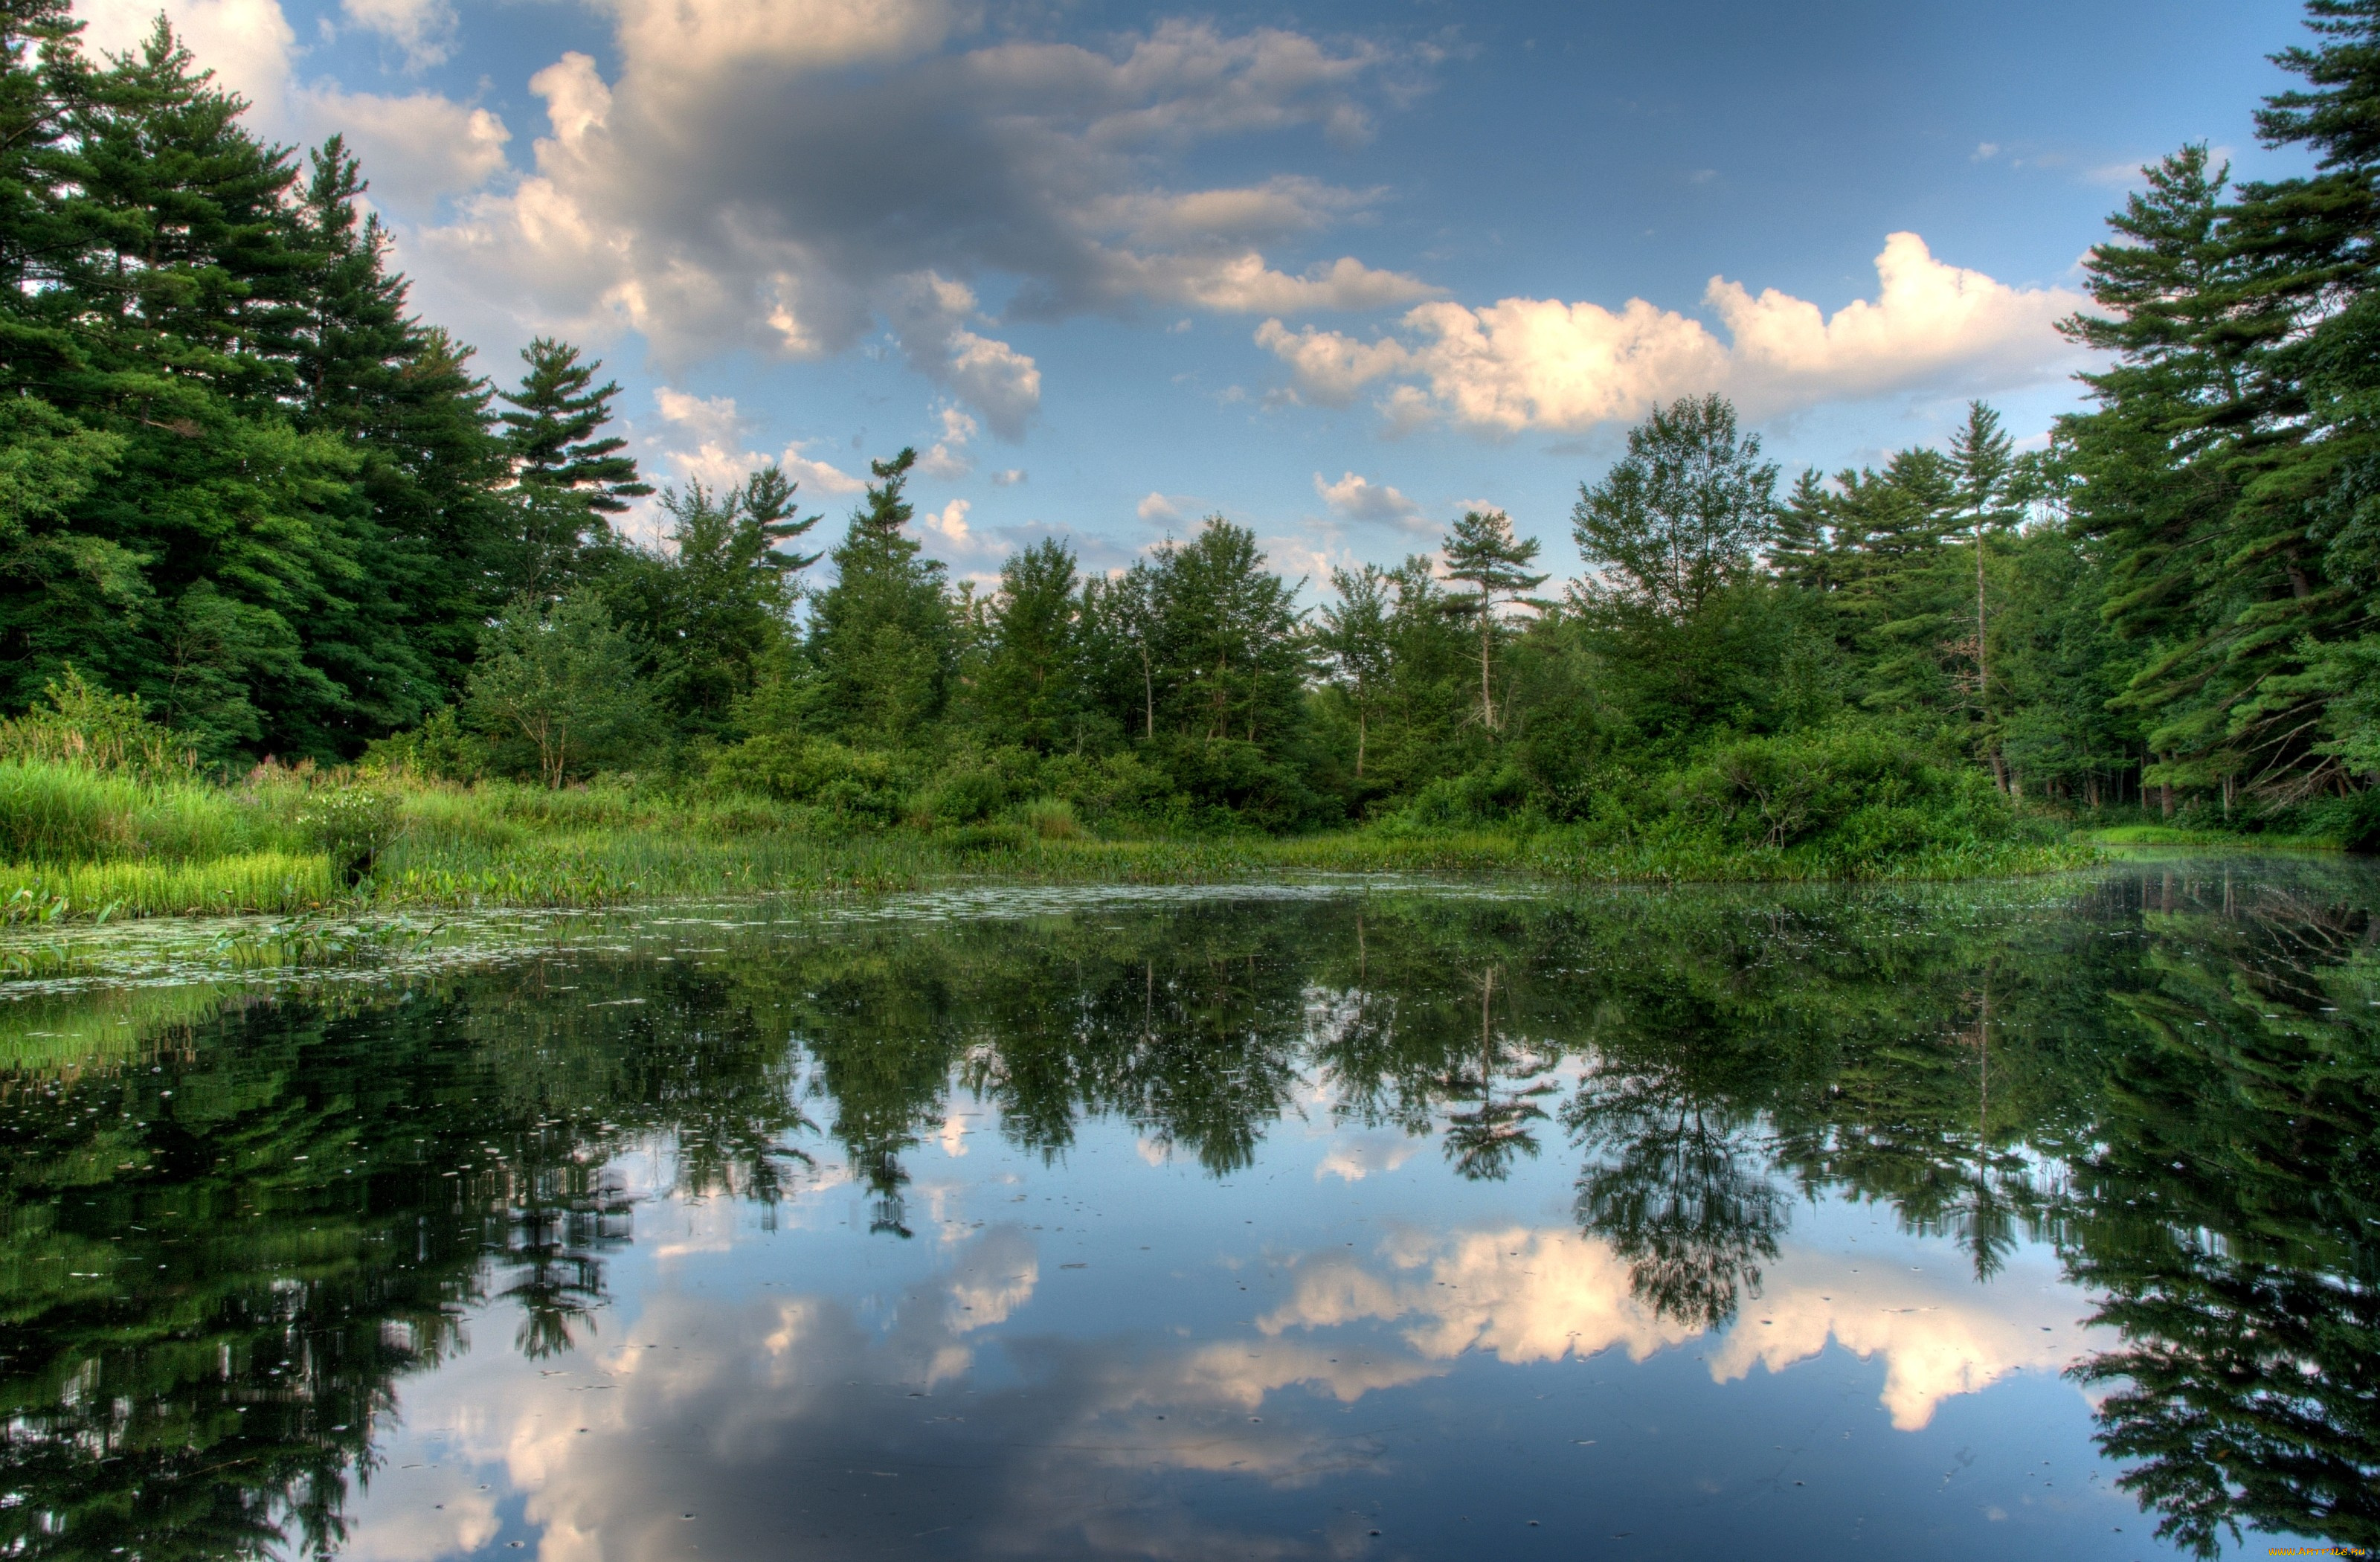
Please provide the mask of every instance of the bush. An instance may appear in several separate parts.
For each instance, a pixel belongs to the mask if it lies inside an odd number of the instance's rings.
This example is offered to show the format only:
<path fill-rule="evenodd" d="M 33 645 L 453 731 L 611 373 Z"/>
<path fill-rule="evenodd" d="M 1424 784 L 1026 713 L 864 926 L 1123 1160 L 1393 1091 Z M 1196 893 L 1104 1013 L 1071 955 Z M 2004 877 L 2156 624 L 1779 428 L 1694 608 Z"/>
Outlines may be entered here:
<path fill-rule="evenodd" d="M 707 782 L 714 791 L 815 805 L 845 823 L 873 827 L 889 826 L 899 815 L 905 777 L 886 754 L 855 750 L 830 740 L 788 734 L 769 734 L 716 750 L 708 764 Z"/>
<path fill-rule="evenodd" d="M 1434 828 L 1455 828 L 1511 821 L 1531 800 L 1528 778 L 1515 767 L 1507 765 L 1439 779 L 1425 785 L 1404 812 L 1409 824 Z"/>
<path fill-rule="evenodd" d="M 1127 824 L 1153 826 L 1179 825 L 1186 822 L 1189 806 L 1166 775 L 1143 762 L 1136 754 L 1125 750 L 1096 760 L 1075 755 L 1058 756 L 1043 766 L 1043 783 L 1050 794 L 1071 804 L 1080 817 L 1102 826 Z"/>
<path fill-rule="evenodd" d="M 370 873 L 396 832 L 396 799 L 393 793 L 344 785 L 315 791 L 296 821 L 310 846 L 328 858 L 334 871 L 352 887 Z"/>
<path fill-rule="evenodd" d="M 460 783 L 475 782 L 488 769 L 487 743 L 465 728 L 452 706 L 440 706 L 413 730 L 381 738 L 369 745 L 358 766 L 366 773 L 377 773 Z"/>
<path fill-rule="evenodd" d="M 917 828 L 930 829 L 939 824 L 975 824 L 989 819 L 1009 803 L 1010 796 L 1007 779 L 990 768 L 971 766 L 941 774 L 910 800 L 906 820 Z"/>
<path fill-rule="evenodd" d="M 1021 823 L 1033 836 L 1045 840 L 1080 839 L 1086 833 L 1072 804 L 1062 798 L 1042 798 L 1027 802 L 1021 811 Z"/>
<path fill-rule="evenodd" d="M 149 719 L 138 695 L 115 695 L 91 685 L 70 666 L 63 681 L 45 685 L 49 705 L 0 722 L 0 759 L 67 765 L 104 773 L 167 777 L 188 775 L 197 766 L 196 750 L 188 738 Z"/>
<path fill-rule="evenodd" d="M 1886 731 L 1862 726 L 1840 726 L 1784 737 L 1738 738 L 1718 745 L 1677 782 L 1670 794 L 1666 834 L 1699 836 L 1716 849 L 1799 850 L 1829 860 L 1844 872 L 1856 872 L 1914 851 L 2008 840 L 2016 833 L 2016 812 L 1979 770 L 1943 762 L 1923 748 Z"/>

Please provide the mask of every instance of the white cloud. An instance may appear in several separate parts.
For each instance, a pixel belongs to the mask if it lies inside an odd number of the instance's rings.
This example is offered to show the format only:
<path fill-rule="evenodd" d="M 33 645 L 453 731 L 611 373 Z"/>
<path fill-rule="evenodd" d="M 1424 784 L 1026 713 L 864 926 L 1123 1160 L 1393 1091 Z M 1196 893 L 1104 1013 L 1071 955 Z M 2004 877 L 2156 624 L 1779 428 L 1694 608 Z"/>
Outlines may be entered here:
<path fill-rule="evenodd" d="M 739 414 L 735 398 L 726 397 L 700 397 L 666 386 L 656 389 L 655 399 L 660 414 L 666 421 L 683 428 L 709 443 L 738 437 L 747 421 Z"/>
<path fill-rule="evenodd" d="M 1039 406 L 1040 374 L 1034 360 L 1002 342 L 978 335 L 963 323 L 976 315 L 977 299 L 971 288 L 929 271 L 906 279 L 890 311 L 905 355 L 914 369 L 978 409 L 995 433 L 1011 440 L 1022 439 L 1026 422 Z"/>
<path fill-rule="evenodd" d="M 788 477 L 811 494 L 846 495 L 863 493 L 867 485 L 865 479 L 844 471 L 829 463 L 810 458 L 800 453 L 800 445 L 789 445 L 779 458 L 779 464 Z"/>
<path fill-rule="evenodd" d="M 1916 234 L 1896 233 L 1877 257 L 1878 294 L 1827 315 L 1815 305 L 1771 288 L 1755 297 L 1741 284 L 1712 277 L 1705 299 L 1732 339 L 1725 343 L 1699 321 L 1633 299 L 1616 312 L 1593 304 L 1513 298 L 1476 309 L 1453 302 L 1423 303 L 1402 317 L 1402 335 L 1366 340 L 1311 327 L 1296 332 L 1268 319 L 1254 339 L 1288 365 L 1300 393 L 1316 400 L 1343 405 L 1366 384 L 1391 380 L 1381 406 L 1393 430 L 1437 420 L 1492 436 L 1535 430 L 1573 432 L 1632 418 L 1681 395 L 1724 390 L 1754 419 L 1815 403 L 1941 385 L 1971 395 L 2040 381 L 2075 364 L 2077 351 L 2055 332 L 2055 323 L 2084 301 L 2063 287 L 2020 288 L 1936 260 Z"/>
<path fill-rule="evenodd" d="M 1139 501 L 1135 508 L 1136 517 L 1145 522 L 1169 522 L 1179 519 L 1182 512 L 1174 503 L 1160 493 L 1153 491 Z"/>
<path fill-rule="evenodd" d="M 798 441 L 773 458 L 745 445 L 749 423 L 732 397 L 701 397 L 666 386 L 655 390 L 656 408 L 667 432 L 651 443 L 646 459 L 680 483 L 698 482 L 716 492 L 740 485 L 752 472 L 775 463 L 796 486 L 797 494 L 804 500 L 864 492 L 865 482 L 829 464 L 805 457 Z M 658 535 L 662 518 L 650 504 L 625 519 L 625 528 L 633 534 Z"/>
<path fill-rule="evenodd" d="M 1223 313 L 1279 313 L 1373 310 L 1439 296 L 1443 290 L 1403 274 L 1373 269 L 1348 256 L 1293 276 L 1268 267 L 1262 255 L 1252 249 L 1233 255 L 1136 255 L 1111 252 L 1111 287 L 1118 293 L 1162 302 L 1187 304 Z"/>
<path fill-rule="evenodd" d="M 952 482 L 973 471 L 973 459 L 965 452 L 966 445 L 978 431 L 975 419 L 956 408 L 943 408 L 941 412 L 941 437 L 918 459 L 918 469 L 929 476 Z"/>
<path fill-rule="evenodd" d="M 1319 471 L 1313 475 L 1314 489 L 1334 514 L 1350 519 L 1364 520 L 1412 521 L 1420 516 L 1421 506 L 1392 486 L 1374 483 L 1354 471 L 1347 471 L 1337 482 L 1326 482 Z"/>
<path fill-rule="evenodd" d="M 981 535 L 971 529 L 967 518 L 972 504 L 964 498 L 953 498 L 939 511 L 922 511 L 917 523 L 930 554 L 964 569 L 969 565 L 995 564 L 1009 553 L 1009 543 L 999 538 Z"/>
<path fill-rule="evenodd" d="M 296 34 L 276 0 L 79 0 L 75 14 L 88 24 L 83 38 L 86 48 L 111 53 L 137 52 L 162 12 L 202 68 L 212 69 L 221 84 L 247 98 L 269 119 L 278 119 L 296 53 Z"/>
<path fill-rule="evenodd" d="M 1971 161 L 1977 162 L 1987 161 L 1998 155 L 2001 149 L 1998 143 L 1987 141 L 1981 141 L 1971 155 Z"/>
<path fill-rule="evenodd" d="M 996 470 L 990 474 L 990 480 L 994 487 L 1009 487 L 1020 485 L 1026 482 L 1028 473 L 1023 469 L 1013 468 Z"/>
<path fill-rule="evenodd" d="M 76 13 L 87 22 L 86 46 L 107 53 L 137 50 L 162 11 L 201 67 L 213 70 L 219 83 L 249 100 L 259 134 L 311 143 L 342 132 L 362 162 L 375 206 L 426 214 L 442 198 L 480 189 L 504 167 L 510 133 L 497 115 L 429 92 L 395 95 L 348 92 L 332 79 L 302 84 L 296 76 L 300 53 L 294 30 L 276 0 L 80 0 Z M 446 0 L 345 0 L 349 19 L 409 43 L 408 54 L 435 47 L 453 17 Z"/>
<path fill-rule="evenodd" d="M 1755 406 L 1794 404 L 1813 388 L 1828 399 L 1857 397 L 1926 384 L 1951 372 L 1980 390 L 2025 382 L 2074 360 L 2073 349 L 2056 333 L 2055 324 L 2088 301 L 2066 288 L 2015 288 L 1980 273 L 1937 262 L 1919 235 L 1892 234 L 1876 262 L 1881 287 L 1874 302 L 1858 299 L 1827 318 L 1815 305 L 1768 288 L 1755 298 L 1741 284 L 1713 279 L 1706 295 L 1732 335 L 1740 397 Z"/>
<path fill-rule="evenodd" d="M 418 69 L 443 62 L 452 53 L 458 20 L 450 0 L 341 0 L 341 10 L 351 23 L 385 37 L 404 50 L 408 68 Z"/>
<path fill-rule="evenodd" d="M 443 197 L 478 189 L 505 165 L 510 131 L 492 110 L 463 105 L 440 94 L 420 92 L 401 96 L 347 92 L 329 84 L 298 91 L 291 107 L 310 140 L 342 133 L 360 161 L 375 204 L 426 214 Z"/>
<path fill-rule="evenodd" d="M 1310 398 L 1330 405 L 1347 405 L 1365 384 L 1405 368 L 1413 357 L 1402 343 L 1388 336 L 1367 343 L 1312 327 L 1293 334 L 1277 319 L 1268 319 L 1258 327 L 1254 339 L 1290 365 L 1300 390 Z"/>

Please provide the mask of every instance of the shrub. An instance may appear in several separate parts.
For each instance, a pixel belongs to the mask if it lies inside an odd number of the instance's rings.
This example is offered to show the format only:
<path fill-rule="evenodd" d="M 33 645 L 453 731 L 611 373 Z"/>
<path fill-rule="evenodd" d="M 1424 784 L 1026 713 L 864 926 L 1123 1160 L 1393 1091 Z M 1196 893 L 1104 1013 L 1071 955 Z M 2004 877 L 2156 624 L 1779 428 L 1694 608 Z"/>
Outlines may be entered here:
<path fill-rule="evenodd" d="M 91 684 L 70 666 L 62 681 L 45 685 L 49 704 L 0 722 L 0 759 L 64 764 L 101 772 L 162 776 L 185 776 L 195 769 L 198 756 L 189 739 L 148 718 L 139 695 L 115 695 Z"/>
<path fill-rule="evenodd" d="M 1424 787 L 1405 810 L 1410 824 L 1427 827 L 1462 827 L 1508 821 L 1529 802 L 1529 780 L 1517 767 L 1508 765 L 1436 779 Z"/>
<path fill-rule="evenodd" d="M 396 825 L 396 798 L 392 793 L 346 785 L 316 790 L 296 821 L 310 846 L 329 859 L 333 867 L 351 887 L 369 873 L 394 836 Z"/>
<path fill-rule="evenodd" d="M 852 749 L 833 741 L 788 734 L 768 734 L 718 750 L 710 761 L 707 780 L 714 791 L 812 804 L 848 823 L 883 827 L 898 818 L 904 778 L 888 755 Z"/>
<path fill-rule="evenodd" d="M 1101 825 L 1126 823 L 1156 826 L 1178 825 L 1187 821 L 1188 800 L 1177 792 L 1168 777 L 1127 750 L 1095 760 L 1073 754 L 1052 758 L 1042 769 L 1047 792 L 1072 804 L 1079 815 Z"/>
<path fill-rule="evenodd" d="M 391 735 L 369 745 L 358 767 L 369 774 L 377 773 L 462 783 L 473 782 L 486 772 L 489 755 L 486 742 L 464 727 L 453 706 L 440 706 L 411 731 Z"/>
<path fill-rule="evenodd" d="M 1677 782 L 1670 797 L 1670 830 L 1712 836 L 1715 847 L 1806 850 L 1854 871 L 1911 851 L 2010 838 L 2017 824 L 2013 809 L 1979 770 L 1942 763 L 1925 749 L 1888 732 L 1864 726 L 1841 726 L 1790 736 L 1741 738 L 1719 744 Z"/>
<path fill-rule="evenodd" d="M 1086 834 L 1072 803 L 1062 798 L 1039 798 L 1026 803 L 1021 811 L 1021 823 L 1033 836 L 1045 840 L 1079 839 Z"/>

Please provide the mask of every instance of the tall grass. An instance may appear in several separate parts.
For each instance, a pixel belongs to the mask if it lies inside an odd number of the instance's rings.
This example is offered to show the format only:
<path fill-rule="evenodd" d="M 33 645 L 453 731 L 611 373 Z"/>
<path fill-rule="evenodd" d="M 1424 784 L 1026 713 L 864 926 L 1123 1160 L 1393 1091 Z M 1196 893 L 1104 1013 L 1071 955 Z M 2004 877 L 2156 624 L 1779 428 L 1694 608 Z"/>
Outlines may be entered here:
<path fill-rule="evenodd" d="M 0 868 L 0 921 L 19 922 L 112 916 L 200 915 L 298 911 L 327 907 L 344 893 L 327 856 L 265 850 L 193 861 L 131 860 Z"/>
<path fill-rule="evenodd" d="M 18 922 L 150 915 L 300 911 L 322 908 L 594 907 L 662 898 L 759 893 L 828 896 L 892 892 L 962 878 L 1053 883 L 1214 882 L 1280 873 L 1505 873 L 1570 881 L 1706 881 L 1737 879 L 1943 878 L 2042 872 L 2080 864 L 2094 852 L 2034 832 L 2001 839 L 1832 836 L 1791 846 L 1742 845 L 1703 829 L 1630 838 L 1585 829 L 1399 824 L 1305 836 L 1099 839 L 1062 801 L 1032 800 L 994 823 L 937 828 L 860 829 L 823 808 L 607 785 L 559 791 L 491 781 L 469 787 L 407 781 L 395 787 L 393 834 L 355 886 L 318 839 L 322 790 L 340 779 L 266 770 L 232 787 L 21 759 L 0 765 L 0 921 Z"/>

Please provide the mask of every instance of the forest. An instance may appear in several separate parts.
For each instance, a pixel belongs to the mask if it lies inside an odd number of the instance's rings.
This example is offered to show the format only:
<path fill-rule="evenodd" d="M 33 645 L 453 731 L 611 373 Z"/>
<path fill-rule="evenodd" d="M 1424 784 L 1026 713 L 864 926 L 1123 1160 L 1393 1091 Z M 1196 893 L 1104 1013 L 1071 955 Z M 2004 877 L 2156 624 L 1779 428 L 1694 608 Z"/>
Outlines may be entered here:
<path fill-rule="evenodd" d="M 1171 838 L 1330 830 L 1562 832 L 1597 847 L 1681 841 L 1709 857 L 1802 849 L 1853 865 L 1953 844 L 2043 840 L 2079 823 L 2165 824 L 2362 845 L 2380 838 L 2370 787 L 2380 759 L 2380 5 L 2308 0 L 2309 43 L 2276 57 L 2301 83 L 2257 111 L 2262 140 L 2313 159 L 2301 177 L 2240 183 L 2204 144 L 2154 165 L 2085 262 L 2091 307 L 2062 328 L 2098 352 L 2084 407 L 2023 451 L 1979 402 L 1948 440 L 1858 470 L 1783 472 L 1717 395 L 1652 409 L 1567 517 L 1587 572 L 1562 581 L 1536 567 L 1542 542 L 1495 511 L 1454 517 L 1437 554 L 1284 580 L 1246 527 L 1218 515 L 1112 575 L 1087 573 L 1060 539 L 1013 555 L 990 589 L 951 580 L 911 527 L 912 450 L 886 454 L 838 535 L 773 467 L 724 490 L 650 483 L 613 426 L 616 387 L 578 347 L 540 338 L 499 372 L 412 309 L 358 161 L 337 137 L 306 152 L 267 144 L 163 22 L 140 52 L 94 58 L 63 0 L 0 0 L 0 793 L 13 861 L 48 850 L 64 766 L 160 787 L 238 786 L 262 770 L 431 787 L 579 788 L 723 807 L 743 799 L 820 833 L 1003 828 L 1039 837 Z M 150 829 L 137 798 L 89 830 L 128 841 Z M 667 523 L 657 546 L 623 529 L 641 503 Z"/>

